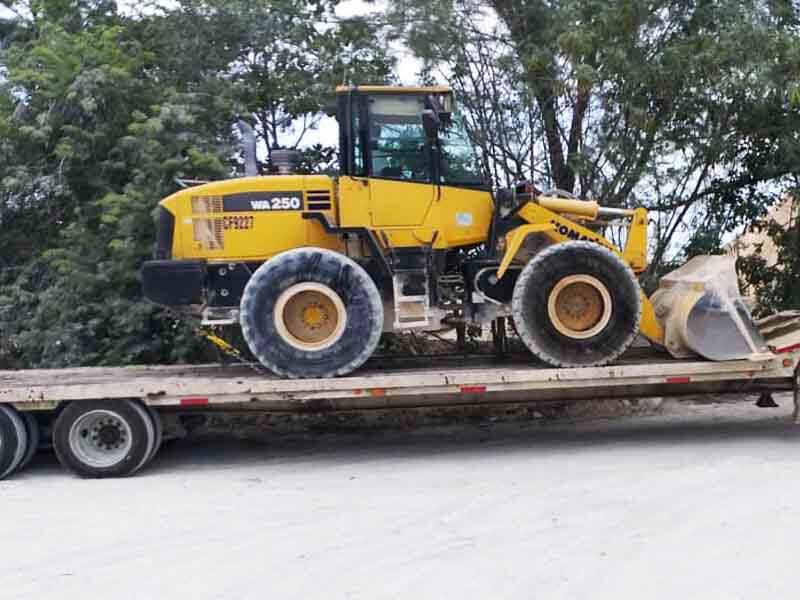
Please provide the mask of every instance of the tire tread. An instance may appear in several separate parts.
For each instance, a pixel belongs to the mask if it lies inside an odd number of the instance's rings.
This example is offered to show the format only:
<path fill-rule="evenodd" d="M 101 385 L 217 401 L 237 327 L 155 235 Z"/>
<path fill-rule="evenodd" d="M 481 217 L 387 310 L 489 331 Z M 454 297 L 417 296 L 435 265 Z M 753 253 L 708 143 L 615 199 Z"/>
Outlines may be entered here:
<path fill-rule="evenodd" d="M 532 277 L 545 265 L 551 262 L 556 254 L 563 253 L 590 252 L 600 256 L 624 270 L 630 282 L 639 290 L 639 284 L 630 266 L 612 251 L 594 242 L 582 241 L 556 243 L 535 255 L 522 271 L 515 285 L 512 302 L 512 314 L 518 333 L 526 347 L 540 360 L 555 367 L 566 368 L 603 366 L 616 360 L 628 349 L 638 335 L 642 309 L 641 302 L 637 303 L 637 310 L 634 316 L 635 326 L 620 345 L 601 359 L 586 363 L 563 360 L 541 345 L 526 325 L 526 321 L 522 313 L 524 302 L 524 296 L 528 281 Z"/>
<path fill-rule="evenodd" d="M 330 377 L 346 375 L 361 366 L 373 354 L 380 340 L 383 324 L 383 302 L 377 287 L 364 269 L 350 258 L 332 250 L 314 247 L 305 247 L 286 251 L 270 259 L 261 265 L 251 277 L 246 286 L 241 300 L 240 323 L 243 336 L 253 354 L 259 362 L 278 376 L 289 378 Z M 274 278 L 281 272 L 308 272 L 318 268 L 323 261 L 336 262 L 339 266 L 338 282 L 343 285 L 358 286 L 365 294 L 373 320 L 368 326 L 368 335 L 357 354 L 340 364 L 331 361 L 330 368 L 319 368 L 313 373 L 304 372 L 303 358 L 299 351 L 291 366 L 278 363 L 273 357 L 269 347 L 271 340 L 265 339 L 256 326 L 256 316 L 258 312 L 258 297 L 270 286 L 275 286 Z M 344 276 L 350 279 L 345 282 L 340 281 Z"/>

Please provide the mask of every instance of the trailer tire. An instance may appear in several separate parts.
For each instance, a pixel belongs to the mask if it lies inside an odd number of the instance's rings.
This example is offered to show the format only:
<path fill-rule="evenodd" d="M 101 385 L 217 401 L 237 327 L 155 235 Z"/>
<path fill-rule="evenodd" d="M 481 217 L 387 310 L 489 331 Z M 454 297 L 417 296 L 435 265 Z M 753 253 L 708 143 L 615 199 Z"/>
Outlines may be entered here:
<path fill-rule="evenodd" d="M 90 478 L 123 477 L 133 474 L 146 460 L 152 447 L 153 440 L 147 429 L 153 427 L 143 410 L 141 412 L 128 400 L 97 400 L 99 401 L 72 402 L 63 409 L 56 420 L 53 430 L 53 444 L 56 455 L 61 465 L 82 477 Z"/>
<path fill-rule="evenodd" d="M 27 439 L 25 454 L 18 468 L 20 470 L 24 468 L 31 462 L 37 451 L 40 443 L 41 435 L 39 424 L 34 416 L 31 412 L 26 411 L 21 413 L 21 417 L 26 427 Z"/>
<path fill-rule="evenodd" d="M 147 408 L 136 400 L 126 400 L 139 414 L 144 423 L 147 434 L 147 438 L 148 442 L 146 455 L 132 473 L 132 474 L 137 472 L 150 462 L 155 453 L 155 424 L 151 417 Z"/>
<path fill-rule="evenodd" d="M 263 365 L 278 375 L 291 378 L 331 377 L 350 373 L 364 363 L 377 348 L 383 328 L 383 303 L 377 287 L 365 270 L 352 259 L 333 251 L 319 248 L 300 248 L 284 252 L 263 263 L 252 276 L 246 285 L 241 302 L 240 319 L 243 335 L 251 351 Z"/>
<path fill-rule="evenodd" d="M 160 448 L 163 442 L 163 425 L 160 414 L 152 407 L 148 405 L 143 405 L 153 425 L 154 431 L 154 441 L 152 450 L 146 464 L 149 464 L 154 459 Z"/>
<path fill-rule="evenodd" d="M 641 316 L 640 287 L 632 270 L 618 255 L 597 243 L 580 241 L 555 244 L 536 255 L 522 271 L 515 285 L 512 303 L 513 320 L 521 339 L 532 353 L 547 364 L 558 367 L 577 367 L 602 366 L 615 360 L 629 347 L 638 334 Z"/>
<path fill-rule="evenodd" d="M 0 405 L 0 480 L 12 474 L 20 465 L 24 457 L 27 446 L 27 435 L 24 422 L 15 409 L 4 405 Z"/>

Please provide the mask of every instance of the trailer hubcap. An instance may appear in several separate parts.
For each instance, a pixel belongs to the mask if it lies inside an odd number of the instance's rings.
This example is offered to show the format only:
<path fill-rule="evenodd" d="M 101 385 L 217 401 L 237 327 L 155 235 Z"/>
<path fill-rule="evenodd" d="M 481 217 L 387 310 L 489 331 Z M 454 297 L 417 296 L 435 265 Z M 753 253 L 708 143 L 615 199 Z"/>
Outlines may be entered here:
<path fill-rule="evenodd" d="M 587 339 L 597 334 L 605 328 L 611 318 L 612 310 L 612 305 L 610 293 L 605 285 L 594 277 L 586 275 L 572 275 L 563 278 L 555 285 L 548 298 L 548 315 L 552 324 L 561 334 L 574 339 Z"/>
<path fill-rule="evenodd" d="M 341 297 L 333 290 L 325 285 L 313 282 L 305 282 L 291 286 L 280 295 L 274 309 L 274 320 L 277 331 L 286 342 L 299 350 L 321 350 L 331 346 L 340 338 L 344 331 L 347 319 L 346 311 Z"/>
<path fill-rule="evenodd" d="M 126 457 L 132 446 L 132 433 L 129 425 L 118 413 L 108 410 L 93 410 L 83 415 L 74 422 L 69 432 L 69 446 L 74 455 L 85 464 L 101 468 L 114 466 Z"/>

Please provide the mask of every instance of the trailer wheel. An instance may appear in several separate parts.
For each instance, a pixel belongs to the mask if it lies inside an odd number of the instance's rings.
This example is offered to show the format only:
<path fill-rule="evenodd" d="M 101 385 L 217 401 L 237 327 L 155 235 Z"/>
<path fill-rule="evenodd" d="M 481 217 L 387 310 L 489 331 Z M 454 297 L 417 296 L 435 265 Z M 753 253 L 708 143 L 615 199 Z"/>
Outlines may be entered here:
<path fill-rule="evenodd" d="M 155 452 L 155 425 L 146 407 L 135 400 L 126 400 L 132 408 L 138 412 L 145 425 L 148 443 L 146 454 L 137 466 L 132 473 L 137 472 L 150 462 Z"/>
<path fill-rule="evenodd" d="M 383 326 L 383 304 L 377 287 L 365 270 L 350 258 L 327 249 L 313 248 L 299 248 L 277 255 L 260 266 L 247 283 L 241 300 L 240 320 L 244 337 L 253 353 L 262 364 L 278 375 L 294 378 L 327 377 L 347 374 L 362 365 L 377 348 Z"/>
<path fill-rule="evenodd" d="M 53 428 L 53 444 L 57 457 L 64 467 L 83 477 L 94 478 L 127 476 L 135 472 L 147 459 L 153 440 L 147 428 L 152 428 L 148 418 L 129 401 L 123 400 L 72 402 L 58 416 Z"/>
<path fill-rule="evenodd" d="M 20 465 L 24 457 L 27 446 L 27 435 L 24 422 L 14 408 L 0 404 L 0 480 L 12 474 Z"/>
<path fill-rule="evenodd" d="M 544 362 L 559 367 L 601 366 L 612 362 L 630 346 L 638 333 L 641 314 L 640 288 L 633 272 L 625 262 L 610 250 L 593 242 L 566 242 L 551 246 L 535 256 L 522 271 L 515 285 L 512 303 L 513 320 L 520 336 L 531 352 Z"/>
<path fill-rule="evenodd" d="M 163 425 L 160 414 L 152 407 L 148 405 L 144 405 L 144 409 L 146 410 L 153 425 L 154 433 L 154 439 L 153 446 L 146 464 L 149 464 L 155 457 L 163 442 Z"/>
<path fill-rule="evenodd" d="M 27 441 L 25 453 L 18 469 L 23 469 L 29 464 L 35 455 L 40 443 L 40 427 L 34 415 L 30 411 L 20 413 L 25 425 L 27 436 Z"/>

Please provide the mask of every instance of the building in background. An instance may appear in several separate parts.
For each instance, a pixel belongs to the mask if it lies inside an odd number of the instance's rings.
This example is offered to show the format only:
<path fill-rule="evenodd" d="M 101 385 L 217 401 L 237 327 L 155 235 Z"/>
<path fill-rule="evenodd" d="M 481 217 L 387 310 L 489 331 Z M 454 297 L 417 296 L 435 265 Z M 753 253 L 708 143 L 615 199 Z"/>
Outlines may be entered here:
<path fill-rule="evenodd" d="M 779 255 L 778 248 L 769 233 L 771 222 L 785 229 L 797 222 L 799 204 L 793 201 L 793 196 L 787 195 L 784 199 L 771 207 L 763 218 L 756 222 L 725 247 L 726 252 L 740 258 L 745 258 L 757 254 L 764 259 L 766 266 L 776 266 Z M 754 291 L 749 286 L 742 286 L 742 293 L 746 302 L 752 306 L 755 301 Z"/>

